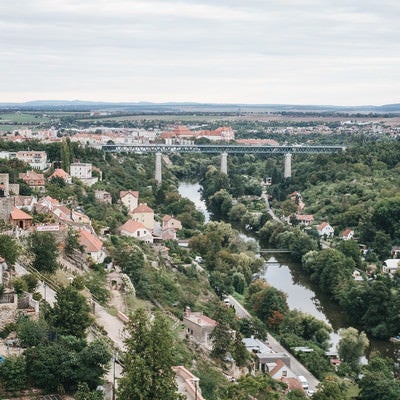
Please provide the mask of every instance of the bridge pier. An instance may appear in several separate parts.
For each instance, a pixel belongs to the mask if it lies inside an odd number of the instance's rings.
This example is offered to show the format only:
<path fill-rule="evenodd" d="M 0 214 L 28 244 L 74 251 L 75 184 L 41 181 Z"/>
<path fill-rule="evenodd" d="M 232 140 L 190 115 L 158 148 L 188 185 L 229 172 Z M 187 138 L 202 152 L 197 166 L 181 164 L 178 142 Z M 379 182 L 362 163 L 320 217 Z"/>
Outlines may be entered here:
<path fill-rule="evenodd" d="M 221 155 L 221 173 L 228 175 L 227 160 L 227 156 L 228 156 L 227 152 L 222 152 Z"/>
<path fill-rule="evenodd" d="M 292 155 L 291 153 L 287 153 L 285 154 L 284 165 L 284 178 L 290 178 L 291 176 L 291 159 Z"/>
<path fill-rule="evenodd" d="M 156 154 L 155 165 L 155 181 L 158 183 L 156 184 L 161 184 L 162 182 L 162 154 L 161 152 L 157 152 Z"/>

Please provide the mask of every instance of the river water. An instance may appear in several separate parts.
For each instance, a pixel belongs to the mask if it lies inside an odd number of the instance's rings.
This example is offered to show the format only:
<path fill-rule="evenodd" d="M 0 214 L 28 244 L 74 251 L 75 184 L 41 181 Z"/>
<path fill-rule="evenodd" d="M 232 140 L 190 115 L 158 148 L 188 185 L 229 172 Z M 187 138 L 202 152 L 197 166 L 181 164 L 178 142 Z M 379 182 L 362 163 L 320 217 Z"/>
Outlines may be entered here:
<path fill-rule="evenodd" d="M 264 270 L 260 271 L 260 275 L 270 284 L 274 287 L 286 293 L 288 305 L 290 309 L 295 309 L 311 315 L 327 323 L 333 330 L 330 336 L 331 347 L 331 351 L 335 352 L 339 337 L 339 333 L 340 328 L 347 327 L 344 314 L 336 304 L 330 301 L 330 299 L 313 287 L 307 276 L 302 273 L 300 264 L 292 262 L 286 254 L 273 254 L 274 259 L 271 259 L 272 255 L 265 255 L 266 261 Z M 210 221 L 210 215 L 207 210 L 205 203 L 201 198 L 201 186 L 197 183 L 180 183 L 178 189 L 181 196 L 188 198 L 195 203 L 197 209 L 205 215 L 206 222 Z M 395 347 L 392 343 L 373 340 L 370 340 L 370 351 L 379 351 L 383 354 L 389 356 L 393 356 Z M 240 236 L 246 240 L 256 240 L 241 232 Z"/>

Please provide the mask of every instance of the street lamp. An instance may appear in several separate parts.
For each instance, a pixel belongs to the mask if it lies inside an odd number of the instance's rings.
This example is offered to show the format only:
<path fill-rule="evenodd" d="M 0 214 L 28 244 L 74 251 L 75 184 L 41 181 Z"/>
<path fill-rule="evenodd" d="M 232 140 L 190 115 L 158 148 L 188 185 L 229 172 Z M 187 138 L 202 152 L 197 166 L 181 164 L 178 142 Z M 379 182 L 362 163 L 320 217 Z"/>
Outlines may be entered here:
<path fill-rule="evenodd" d="M 116 351 L 115 351 L 113 353 L 113 377 L 112 394 L 112 400 L 115 400 L 116 391 L 115 382 L 116 377 L 115 376 L 115 364 L 118 356 L 118 352 Z"/>
<path fill-rule="evenodd" d="M 192 380 L 193 383 L 195 388 L 195 400 L 197 400 L 198 384 L 198 383 L 200 379 L 196 377 L 193 377 Z"/>

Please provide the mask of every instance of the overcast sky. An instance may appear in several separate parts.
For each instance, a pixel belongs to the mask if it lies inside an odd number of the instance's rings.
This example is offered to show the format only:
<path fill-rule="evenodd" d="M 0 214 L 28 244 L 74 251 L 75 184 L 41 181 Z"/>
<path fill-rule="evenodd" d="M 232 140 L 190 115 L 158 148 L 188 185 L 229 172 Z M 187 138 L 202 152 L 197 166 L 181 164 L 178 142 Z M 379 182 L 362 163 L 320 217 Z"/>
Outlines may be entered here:
<path fill-rule="evenodd" d="M 45 99 L 117 101 L 187 101 L 225 103 L 376 105 L 400 102 L 400 1 L 394 0 L 222 0 L 0 0 L 0 102 Z"/>

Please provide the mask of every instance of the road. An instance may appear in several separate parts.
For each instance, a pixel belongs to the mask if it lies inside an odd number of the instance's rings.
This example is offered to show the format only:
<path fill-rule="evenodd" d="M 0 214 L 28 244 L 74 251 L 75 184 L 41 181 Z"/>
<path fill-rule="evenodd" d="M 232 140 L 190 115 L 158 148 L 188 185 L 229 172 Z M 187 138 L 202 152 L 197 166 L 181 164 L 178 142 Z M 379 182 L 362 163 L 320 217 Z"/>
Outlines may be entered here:
<path fill-rule="evenodd" d="M 315 391 L 320 381 L 311 374 L 295 357 L 274 338 L 271 334 L 268 334 L 267 341 L 263 342 L 270 347 L 273 352 L 278 353 L 286 353 L 290 358 L 290 369 L 298 376 L 302 375 L 307 379 L 310 389 Z M 241 319 L 250 319 L 251 317 L 250 313 L 233 297 L 229 295 L 228 297 L 230 304 L 234 307 L 237 317 Z"/>

